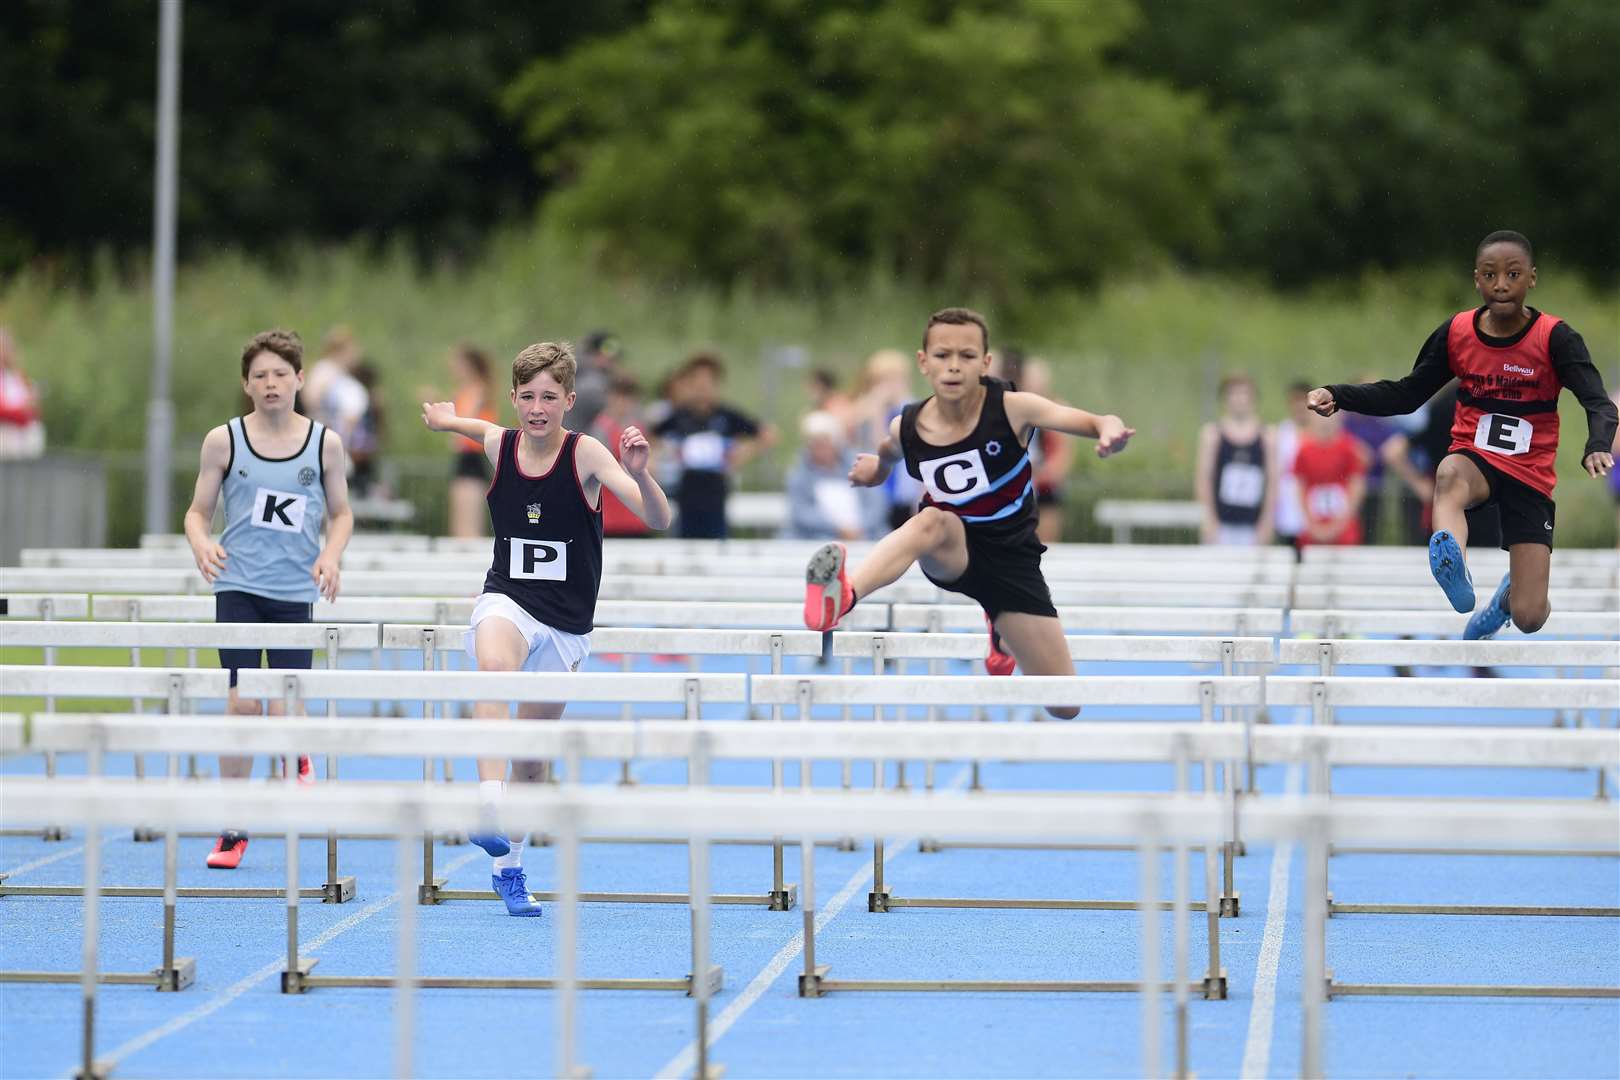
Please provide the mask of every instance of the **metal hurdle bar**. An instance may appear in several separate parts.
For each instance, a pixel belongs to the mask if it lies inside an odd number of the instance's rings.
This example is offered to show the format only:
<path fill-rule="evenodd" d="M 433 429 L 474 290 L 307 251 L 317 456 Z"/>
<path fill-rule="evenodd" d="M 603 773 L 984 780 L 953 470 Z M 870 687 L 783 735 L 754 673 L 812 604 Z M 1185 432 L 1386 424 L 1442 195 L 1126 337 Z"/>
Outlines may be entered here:
<path fill-rule="evenodd" d="M 306 697 L 369 700 L 383 695 L 421 702 L 428 717 L 434 704 L 470 700 L 539 701 L 597 701 L 682 704 L 686 720 L 700 719 L 702 703 L 741 704 L 748 700 L 747 677 L 739 674 L 561 673 L 541 679 L 527 673 L 441 671 L 343 672 L 261 670 L 241 673 L 240 692 L 263 697 L 284 696 L 290 711 L 295 701 Z M 423 874 L 418 893 L 419 903 L 433 905 L 449 900 L 498 900 L 493 891 L 451 889 L 434 871 L 433 835 L 423 834 Z M 689 903 L 686 893 L 642 892 L 584 892 L 578 898 L 583 902 L 649 903 Z M 777 911 L 794 896 L 786 885 L 763 893 L 716 894 L 710 903 L 733 905 L 760 905 Z M 464 746 L 448 752 L 460 756 L 471 752 Z M 533 895 L 543 900 L 557 897 L 539 891 Z M 531 726 L 548 727 L 558 722 L 544 721 Z"/>
<path fill-rule="evenodd" d="M 1147 879 L 1155 878 L 1156 851 L 1164 840 L 1206 844 L 1219 835 L 1218 810 L 1205 799 L 1182 796 L 1168 801 L 1073 796 L 1072 813 L 1053 815 L 1049 801 L 1018 799 L 989 804 L 956 796 L 746 795 L 715 792 L 654 792 L 609 788 L 527 792 L 514 802 L 524 816 L 563 831 L 573 828 L 636 831 L 659 829 L 696 837 L 734 831 L 737 820 L 760 833 L 807 835 L 882 827 L 922 831 L 940 822 L 950 832 L 998 839 L 1016 833 L 1043 839 L 1135 837 Z M 1308 857 L 1335 839 L 1367 841 L 1416 840 L 1584 844 L 1617 842 L 1613 816 L 1591 806 L 1544 808 L 1528 813 L 1487 803 L 1443 803 L 1399 799 L 1350 807 L 1318 799 L 1287 798 L 1256 805 L 1249 824 L 1253 835 L 1266 840 L 1304 840 Z M 272 799 L 264 792 L 241 788 L 230 793 L 233 812 L 244 819 L 294 830 L 334 822 L 406 832 L 465 820 L 475 810 L 471 793 L 381 784 L 364 792 L 332 786 L 299 800 Z M 59 784 L 27 780 L 9 794 L 8 815 L 89 822 L 146 819 L 180 823 L 217 814 L 217 798 L 209 793 L 174 789 L 134 791 L 128 783 Z M 1322 1049 L 1326 1003 L 1325 916 L 1307 926 L 1303 988 L 1301 1074 L 1312 1077 L 1324 1075 Z M 1157 1004 L 1163 978 L 1156 965 L 1158 906 L 1143 908 L 1144 972 L 1135 986 L 1144 993 L 1142 1075 L 1160 1075 Z M 412 1075 L 409 995 L 421 984 L 411 964 L 403 964 L 391 982 L 400 998 L 395 1066 L 398 1076 Z M 558 1075 L 578 1075 L 573 1057 L 576 979 L 560 979 Z M 85 1027 L 83 1073 L 86 1077 L 106 1074 L 93 1055 L 95 980 L 81 981 Z M 94 910 L 86 918 L 84 971 L 95 972 Z M 704 1030 L 707 1000 L 697 998 L 698 1030 Z M 573 956 L 560 962 L 571 977 Z M 573 937 L 563 932 L 563 944 L 572 949 Z M 807 896 L 806 918 L 814 918 Z"/>
<path fill-rule="evenodd" d="M 843 676 L 773 677 L 755 678 L 755 701 L 797 705 L 798 721 L 808 724 L 815 704 L 874 706 L 896 704 L 943 706 L 972 704 L 1057 705 L 1186 705 L 1200 708 L 1203 726 L 1214 727 L 1215 706 L 1253 704 L 1259 700 L 1259 683 L 1253 678 L 1164 677 L 1155 679 L 1031 676 L 1009 679 L 990 677 L 931 678 L 912 676 L 858 677 Z M 895 897 L 885 881 L 882 841 L 874 840 L 874 883 L 867 902 L 870 912 L 887 912 L 899 907 L 1100 910 L 1127 910 L 1137 906 L 1135 901 L 1029 898 Z M 1193 906 L 1207 913 L 1209 966 L 1199 988 L 1206 997 L 1225 997 L 1225 975 L 1220 965 L 1218 923 L 1222 910 L 1217 849 L 1230 859 L 1230 832 L 1205 849 L 1205 900 Z M 1004 983 L 944 982 L 917 985 L 901 980 L 851 982 L 826 980 L 810 966 L 800 992 L 808 997 L 836 989 L 1076 989 L 1105 987 Z M 1230 787 L 1217 799 L 1213 757 L 1203 757 L 1203 792 L 1222 807 L 1228 827 L 1234 820 L 1235 791 Z M 998 747 L 1009 734 L 1027 726 L 967 727 L 985 733 L 984 753 L 966 757 L 1012 757 Z M 1180 753 L 1174 758 L 1178 794 L 1187 791 L 1188 760 Z M 1236 913 L 1237 898 L 1234 893 L 1228 909 Z"/>
<path fill-rule="evenodd" d="M 1397 610 L 1309 609 L 1298 607 L 1290 614 L 1290 627 L 1293 632 L 1314 639 L 1336 639 L 1354 635 L 1458 635 L 1467 618 L 1449 610 Z M 1617 631 L 1616 612 L 1562 610 L 1554 609 L 1546 625 L 1536 635 L 1538 640 L 1561 638 L 1588 638 L 1615 639 Z M 1509 624 L 1500 640 L 1514 640 L 1519 633 Z"/>
<path fill-rule="evenodd" d="M 624 672 L 629 673 L 634 654 L 681 654 L 768 657 L 772 674 L 782 674 L 784 657 L 821 657 L 823 634 L 806 630 L 723 630 L 613 627 L 603 626 L 592 632 L 592 652 L 624 654 Z M 382 627 L 381 636 L 384 649 L 405 649 L 421 652 L 424 671 L 439 668 L 442 654 L 462 652 L 466 625 L 388 625 Z M 779 838 L 772 840 L 772 878 L 770 911 L 790 911 L 795 904 L 797 886 L 784 882 L 784 841 Z M 581 837 L 580 843 L 675 843 L 663 837 Z M 782 758 L 771 757 L 772 789 L 783 789 Z M 632 784 L 630 759 L 621 759 L 620 784 Z M 759 841 L 716 837 L 711 844 L 754 845 Z M 627 701 L 620 704 L 620 720 L 633 720 L 633 705 Z M 771 720 L 781 720 L 781 706 L 771 706 Z M 548 844 L 551 838 L 537 835 L 536 843 Z M 752 719 L 752 701 L 744 701 Z"/>
<path fill-rule="evenodd" d="M 1620 709 L 1620 680 L 1402 678 L 1325 676 L 1282 676 L 1269 680 L 1266 696 L 1272 705 L 1311 708 L 1312 726 L 1330 728 L 1338 708 L 1457 708 L 1498 710 L 1559 708 Z M 1620 907 L 1486 904 L 1340 903 L 1328 891 L 1323 900 L 1325 914 L 1382 914 L 1564 916 L 1620 918 Z M 1327 795 L 1333 762 L 1320 762 L 1310 775 L 1312 792 Z M 1615 739 L 1609 732 L 1594 732 L 1600 739 Z M 1513 800 L 1517 805 L 1533 805 L 1537 800 Z M 1456 727 L 1442 727 L 1438 731 L 1456 733 Z M 1357 801 L 1362 797 L 1339 797 Z"/>
<path fill-rule="evenodd" d="M 1294 590 L 1294 602 L 1299 608 L 1314 610 L 1339 609 L 1368 609 L 1382 612 L 1394 610 L 1435 610 L 1456 614 L 1438 588 L 1421 588 L 1415 585 L 1370 585 L 1364 584 L 1298 584 Z M 1620 592 L 1612 587 L 1561 588 L 1555 587 L 1549 590 L 1549 597 L 1554 611 L 1583 612 L 1608 612 L 1612 617 L 1620 603 Z"/>

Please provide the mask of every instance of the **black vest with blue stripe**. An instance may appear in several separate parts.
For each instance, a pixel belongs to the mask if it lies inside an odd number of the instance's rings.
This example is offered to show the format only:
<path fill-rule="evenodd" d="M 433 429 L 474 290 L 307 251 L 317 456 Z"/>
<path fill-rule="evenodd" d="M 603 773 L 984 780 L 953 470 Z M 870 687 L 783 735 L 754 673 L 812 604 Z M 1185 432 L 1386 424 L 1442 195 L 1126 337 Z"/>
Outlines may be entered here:
<path fill-rule="evenodd" d="M 908 473 L 924 485 L 922 504 L 957 514 L 968 529 L 1000 539 L 1019 540 L 1033 534 L 1037 522 L 1032 462 L 1027 447 L 1020 442 L 1005 413 L 1004 394 L 1012 385 L 991 377 L 980 378 L 986 392 L 977 424 L 967 437 L 942 447 L 923 441 L 917 432 L 917 417 L 925 402 L 906 405 L 901 418 L 901 448 Z"/>

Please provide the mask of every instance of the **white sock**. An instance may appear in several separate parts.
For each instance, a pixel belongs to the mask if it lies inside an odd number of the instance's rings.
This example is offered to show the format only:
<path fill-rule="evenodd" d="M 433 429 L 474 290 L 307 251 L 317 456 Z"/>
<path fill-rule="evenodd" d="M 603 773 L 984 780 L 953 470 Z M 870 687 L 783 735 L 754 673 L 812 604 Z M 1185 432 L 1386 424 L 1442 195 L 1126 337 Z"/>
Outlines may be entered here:
<path fill-rule="evenodd" d="M 504 869 L 521 869 L 522 863 L 522 854 L 527 839 L 526 835 L 518 838 L 508 838 L 512 848 L 507 855 L 493 858 L 493 873 L 498 876 Z"/>
<path fill-rule="evenodd" d="M 479 786 L 480 803 L 486 805 L 493 805 L 499 801 L 504 792 L 505 785 L 504 781 L 480 781 Z"/>

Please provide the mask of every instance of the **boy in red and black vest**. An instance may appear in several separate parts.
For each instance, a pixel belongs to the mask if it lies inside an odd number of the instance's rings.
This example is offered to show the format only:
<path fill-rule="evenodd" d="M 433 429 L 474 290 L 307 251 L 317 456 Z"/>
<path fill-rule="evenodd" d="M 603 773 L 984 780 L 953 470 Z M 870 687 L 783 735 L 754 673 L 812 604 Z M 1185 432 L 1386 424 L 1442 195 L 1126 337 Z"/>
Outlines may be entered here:
<path fill-rule="evenodd" d="M 1525 306 L 1526 294 L 1537 282 L 1530 240 L 1514 231 L 1498 231 L 1486 236 L 1477 249 L 1474 282 L 1484 305 L 1452 316 L 1428 337 L 1409 376 L 1362 385 L 1333 385 L 1311 391 L 1307 404 L 1324 417 L 1339 409 L 1371 415 L 1411 413 L 1454 376 L 1460 380 L 1450 450 L 1437 469 L 1433 502 L 1434 533 L 1429 544 L 1431 571 L 1458 613 L 1473 611 L 1476 596 L 1464 559 L 1468 531 L 1463 511 L 1483 505 L 1496 506 L 1511 567 L 1489 602 L 1469 619 L 1464 638 L 1489 638 L 1511 620 L 1525 634 L 1539 629 L 1549 616 L 1548 583 L 1554 521 L 1555 460 L 1559 429 L 1557 394 L 1567 386 L 1586 410 L 1588 429 L 1581 465 L 1592 478 L 1609 474 L 1618 414 L 1579 334 L 1558 318 Z"/>

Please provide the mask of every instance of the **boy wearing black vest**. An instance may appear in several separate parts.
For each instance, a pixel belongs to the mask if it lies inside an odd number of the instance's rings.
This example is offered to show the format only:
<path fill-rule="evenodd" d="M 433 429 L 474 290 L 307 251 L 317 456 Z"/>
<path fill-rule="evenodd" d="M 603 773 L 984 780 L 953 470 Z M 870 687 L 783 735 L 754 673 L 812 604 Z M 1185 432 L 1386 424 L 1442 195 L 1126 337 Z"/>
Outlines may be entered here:
<path fill-rule="evenodd" d="M 520 421 L 515 431 L 478 419 L 457 416 L 452 402 L 423 403 L 423 419 L 431 430 L 452 432 L 480 442 L 495 471 L 487 496 L 494 540 L 492 564 L 470 621 L 467 649 L 481 671 L 576 671 L 588 654 L 602 565 L 602 494 L 609 490 L 653 529 L 666 529 L 672 516 L 664 494 L 649 470 L 649 442 L 634 425 L 622 429 L 619 460 L 597 439 L 563 428 L 563 418 L 575 401 L 576 362 L 568 344 L 543 342 L 526 347 L 513 362 L 511 399 Z M 492 886 L 514 916 L 539 916 L 542 908 L 529 893 L 521 863 L 524 835 L 504 836 L 495 826 L 495 809 L 508 774 L 505 759 L 479 759 L 484 819 L 472 840 L 494 857 Z M 559 719 L 566 703 L 519 703 L 517 713 L 524 719 Z M 520 761 L 512 764 L 514 782 L 539 782 L 544 775 L 544 762 Z M 479 702 L 474 709 L 478 719 L 500 719 L 510 715 L 506 702 Z"/>
<path fill-rule="evenodd" d="M 849 475 L 855 486 L 881 486 L 898 460 L 925 488 L 919 512 L 877 544 L 861 564 L 846 575 L 844 545 L 831 543 L 818 550 L 808 563 L 804 618 L 810 630 L 831 631 L 858 599 L 896 580 L 914 561 L 937 586 L 971 597 L 984 609 L 991 634 L 987 665 L 992 674 L 1010 674 L 1016 664 L 1032 675 L 1074 675 L 1074 665 L 1041 571 L 1033 469 L 1027 445 L 1037 429 L 1098 439 L 1099 458 L 1120 452 L 1135 432 L 1114 415 L 1100 415 L 1058 404 L 986 376 L 991 360 L 985 319 L 967 308 L 946 308 L 930 316 L 916 362 L 934 390 L 927 400 L 907 406 L 893 421 L 876 454 L 859 454 Z M 1050 714 L 1067 719 L 1078 714 L 1078 706 L 1048 707 Z"/>

